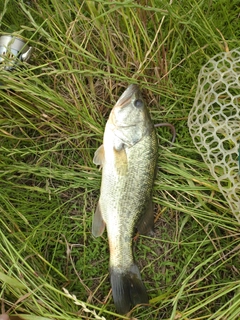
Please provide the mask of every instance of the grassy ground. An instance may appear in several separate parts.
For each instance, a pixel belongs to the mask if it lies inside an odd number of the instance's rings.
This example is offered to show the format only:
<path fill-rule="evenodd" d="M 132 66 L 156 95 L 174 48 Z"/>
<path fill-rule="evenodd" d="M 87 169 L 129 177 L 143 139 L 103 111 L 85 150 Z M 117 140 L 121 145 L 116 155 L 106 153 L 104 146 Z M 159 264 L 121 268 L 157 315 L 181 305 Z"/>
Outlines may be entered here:
<path fill-rule="evenodd" d="M 16 31 L 29 40 L 35 50 L 29 64 L 12 72 L 1 71 L 0 110 L 0 222 L 0 278 L 2 285 L 0 291 L 2 313 L 21 314 L 23 319 L 39 320 L 54 319 L 128 319 L 116 314 L 111 295 L 108 274 L 108 247 L 106 233 L 99 240 L 91 236 L 91 219 L 98 199 L 101 174 L 92 162 L 94 152 L 101 143 L 104 127 L 110 110 L 128 83 L 140 83 L 154 122 L 170 122 L 176 126 L 177 138 L 173 146 L 169 147 L 170 134 L 167 128 L 158 128 L 159 142 L 159 169 L 154 191 L 156 217 L 154 238 L 140 236 L 135 249 L 135 255 L 150 297 L 150 307 L 135 309 L 130 316 L 136 319 L 239 319 L 240 301 L 239 253 L 240 245 L 239 225 L 230 210 L 216 183 L 193 144 L 187 126 L 187 118 L 193 104 L 199 70 L 210 57 L 224 50 L 227 42 L 229 49 L 239 47 L 239 1 L 184 0 L 94 1 L 59 0 L 23 1 L 6 0 L 0 3 L 0 32 Z"/>

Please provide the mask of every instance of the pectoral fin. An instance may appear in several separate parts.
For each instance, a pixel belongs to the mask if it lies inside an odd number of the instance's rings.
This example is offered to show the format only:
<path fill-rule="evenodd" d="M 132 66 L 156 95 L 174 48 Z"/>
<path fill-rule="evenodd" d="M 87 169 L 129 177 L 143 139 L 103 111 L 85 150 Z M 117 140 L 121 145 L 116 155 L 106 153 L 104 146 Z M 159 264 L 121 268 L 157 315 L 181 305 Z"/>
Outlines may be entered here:
<path fill-rule="evenodd" d="M 95 152 L 93 160 L 93 163 L 98 166 L 100 166 L 100 168 L 102 168 L 104 164 L 105 158 L 104 146 L 102 144 Z"/>
<path fill-rule="evenodd" d="M 116 168 L 118 174 L 124 176 L 122 175 L 126 175 L 128 171 L 128 161 L 126 152 L 125 148 L 123 148 L 119 150 L 115 150 L 114 148 L 115 169 Z"/>
<path fill-rule="evenodd" d="M 152 197 L 150 197 L 150 199 L 146 208 L 146 210 L 145 212 L 140 219 L 137 225 L 138 232 L 141 234 L 145 234 L 144 235 L 153 233 L 154 221 L 154 214 L 153 210 Z"/>
<path fill-rule="evenodd" d="M 102 217 L 102 215 L 99 203 L 98 202 L 96 209 L 96 210 L 93 216 L 92 225 L 92 233 L 94 237 L 98 237 L 101 236 L 104 231 L 105 227 L 105 223 Z"/>

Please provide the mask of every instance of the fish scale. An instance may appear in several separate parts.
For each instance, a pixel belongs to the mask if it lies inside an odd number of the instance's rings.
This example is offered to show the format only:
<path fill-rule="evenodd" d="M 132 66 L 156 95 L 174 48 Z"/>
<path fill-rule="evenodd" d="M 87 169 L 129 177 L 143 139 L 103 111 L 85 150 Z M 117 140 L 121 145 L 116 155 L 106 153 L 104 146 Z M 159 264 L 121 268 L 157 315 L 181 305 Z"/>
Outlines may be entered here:
<path fill-rule="evenodd" d="M 131 252 L 131 265 L 133 261 L 131 246 L 131 240 L 138 220 L 144 212 L 146 207 L 146 202 L 151 201 L 152 186 L 155 172 L 155 168 L 154 164 L 157 152 L 153 153 L 151 149 L 157 148 L 154 129 L 151 135 L 146 137 L 137 144 L 128 150 L 127 154 L 129 161 L 131 164 L 128 171 L 129 172 L 126 176 L 116 177 L 115 178 L 113 173 L 106 164 L 103 170 L 103 177 L 100 202 L 103 214 L 103 218 L 107 225 L 111 225 L 115 223 L 119 227 L 118 234 L 114 229 L 108 228 L 108 235 L 112 243 L 116 243 L 117 247 L 121 248 L 117 256 L 111 253 L 110 261 L 110 265 L 118 265 L 122 262 L 129 252 Z M 134 151 L 137 148 L 142 150 L 141 157 Z M 129 245 L 126 245 L 125 241 L 126 233 L 128 239 Z M 101 199 L 105 199 L 108 196 L 108 202 L 106 203 Z M 104 173 L 105 170 L 109 172 L 106 176 Z M 152 152 L 148 152 L 148 147 Z M 144 162 L 141 158 L 145 158 Z M 119 214 L 121 211 L 121 217 Z"/>
<path fill-rule="evenodd" d="M 136 226 L 140 233 L 147 233 L 153 227 L 152 190 L 155 176 L 157 161 L 157 139 L 154 127 L 137 85 L 130 85 L 121 96 L 112 110 L 105 128 L 104 134 L 103 145 L 95 152 L 94 163 L 102 167 L 102 177 L 100 198 L 93 219 L 92 231 L 94 236 L 100 236 L 103 232 L 106 225 L 110 251 L 110 274 L 113 298 L 117 311 L 122 314 L 127 313 L 133 305 L 148 303 L 146 289 L 141 279 L 140 273 L 134 259 L 132 251 L 132 239 Z"/>

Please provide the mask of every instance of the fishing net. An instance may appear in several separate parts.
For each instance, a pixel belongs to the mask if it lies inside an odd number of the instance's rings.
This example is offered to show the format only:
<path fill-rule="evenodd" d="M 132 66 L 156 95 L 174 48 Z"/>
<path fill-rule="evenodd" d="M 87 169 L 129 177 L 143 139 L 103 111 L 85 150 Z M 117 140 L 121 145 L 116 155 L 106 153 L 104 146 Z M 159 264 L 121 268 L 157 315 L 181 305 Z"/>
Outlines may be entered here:
<path fill-rule="evenodd" d="M 238 222 L 240 222 L 240 186 L 239 163 L 240 123 L 240 48 L 227 52 L 223 52 L 210 59 L 207 64 L 202 67 L 198 77 L 198 85 L 193 107 L 189 115 L 188 122 L 189 129 L 194 143 L 209 169 L 213 177 L 217 180 L 218 186 L 228 203 Z"/>

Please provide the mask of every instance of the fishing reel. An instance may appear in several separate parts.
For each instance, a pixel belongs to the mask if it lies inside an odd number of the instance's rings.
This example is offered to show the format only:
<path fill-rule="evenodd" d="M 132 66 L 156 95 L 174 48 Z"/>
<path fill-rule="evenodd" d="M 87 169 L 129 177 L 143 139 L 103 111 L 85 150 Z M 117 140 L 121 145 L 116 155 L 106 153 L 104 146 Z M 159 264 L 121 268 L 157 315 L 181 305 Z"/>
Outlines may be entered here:
<path fill-rule="evenodd" d="M 22 37 L 16 36 L 10 34 L 8 35 L 1 35 L 0 38 L 0 70 L 6 70 L 11 71 L 16 67 L 19 62 L 24 62 L 28 61 L 32 53 L 33 49 L 30 45 L 29 47 L 27 43 Z"/>

